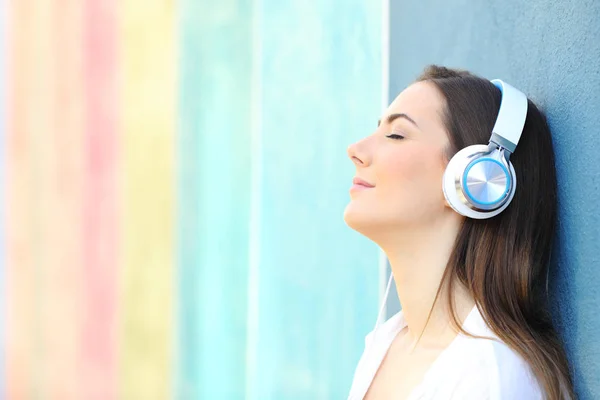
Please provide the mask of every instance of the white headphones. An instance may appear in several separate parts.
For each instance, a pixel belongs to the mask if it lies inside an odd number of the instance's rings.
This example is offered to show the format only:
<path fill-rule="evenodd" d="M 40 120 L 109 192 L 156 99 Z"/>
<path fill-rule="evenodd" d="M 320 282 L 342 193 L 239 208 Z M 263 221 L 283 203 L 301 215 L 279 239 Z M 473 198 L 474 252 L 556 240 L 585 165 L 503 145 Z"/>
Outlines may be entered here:
<path fill-rule="evenodd" d="M 484 219 L 494 217 L 506 209 L 514 196 L 517 184 L 514 169 L 509 158 L 516 148 L 522 133 L 526 118 L 528 105 L 527 98 L 522 92 L 499 79 L 490 81 L 502 92 L 500 108 L 488 145 L 473 145 L 465 148 L 456 153 L 447 165 L 443 178 L 443 191 L 447 202 L 455 211 L 464 216 L 476 219 Z"/>

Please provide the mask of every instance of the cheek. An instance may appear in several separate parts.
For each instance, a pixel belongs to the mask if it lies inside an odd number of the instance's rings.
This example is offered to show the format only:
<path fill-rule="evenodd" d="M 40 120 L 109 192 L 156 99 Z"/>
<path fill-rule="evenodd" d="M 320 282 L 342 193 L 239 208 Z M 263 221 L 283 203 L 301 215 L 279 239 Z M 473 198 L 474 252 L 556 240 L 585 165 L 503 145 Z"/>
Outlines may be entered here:
<path fill-rule="evenodd" d="M 442 177 L 444 169 L 439 148 L 431 146 L 415 146 L 407 146 L 395 154 L 389 154 L 385 161 L 378 177 L 382 184 L 381 196 L 391 200 L 396 204 L 401 203 L 407 206 L 431 203 L 436 203 L 443 198 L 442 185 Z"/>

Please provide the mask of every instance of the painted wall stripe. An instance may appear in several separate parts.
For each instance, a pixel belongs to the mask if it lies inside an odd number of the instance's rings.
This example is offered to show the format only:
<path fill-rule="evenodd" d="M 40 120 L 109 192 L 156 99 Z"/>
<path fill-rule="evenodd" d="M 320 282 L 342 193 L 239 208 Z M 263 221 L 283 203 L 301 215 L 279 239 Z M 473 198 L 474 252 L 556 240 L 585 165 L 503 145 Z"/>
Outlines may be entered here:
<path fill-rule="evenodd" d="M 40 2 L 26 0 L 11 3 L 12 35 L 13 39 L 11 68 L 13 84 L 9 100 L 11 104 L 12 124 L 8 137 L 8 184 L 10 188 L 7 207 L 7 248 L 8 258 L 7 301 L 9 305 L 7 317 L 7 398 L 33 398 L 42 396 L 42 366 L 46 357 L 41 344 L 40 302 L 41 292 L 39 269 L 42 252 L 37 244 L 40 240 L 39 226 L 40 210 L 36 201 L 38 194 L 38 183 L 40 179 L 38 156 L 35 146 L 35 133 L 51 125 L 47 95 L 50 91 L 50 69 L 41 68 L 48 60 L 51 45 L 50 34 L 50 10 L 48 1 Z"/>
<path fill-rule="evenodd" d="M 347 228 L 341 214 L 348 203 L 347 190 L 355 171 L 345 151 L 348 145 L 372 131 L 371 119 L 380 113 L 381 92 L 381 3 L 362 1 L 290 1 L 262 0 L 260 31 L 260 138 L 261 164 L 258 191 L 260 221 L 253 235 L 260 235 L 256 243 L 260 256 L 256 273 L 260 288 L 257 292 L 258 321 L 254 322 L 256 363 L 249 398 L 322 399 L 347 397 L 351 377 L 363 343 L 365 330 L 371 327 L 377 311 L 378 248 Z"/>
<path fill-rule="evenodd" d="M 198 177 L 197 163 L 201 156 L 201 139 L 198 125 L 201 120 L 199 98 L 201 94 L 199 77 L 202 70 L 198 45 L 202 24 L 196 23 L 195 16 L 202 15 L 204 5 L 197 1 L 181 0 L 178 12 L 178 33 L 180 57 L 179 74 L 179 118 L 177 148 L 178 171 L 177 176 L 177 199 L 178 203 L 177 226 L 178 245 L 177 270 L 178 285 L 177 290 L 177 347 L 176 378 L 174 385 L 175 399 L 200 398 L 201 383 L 199 373 L 201 361 L 201 330 L 200 321 L 201 305 L 199 301 L 201 281 L 201 253 L 198 249 L 198 244 L 201 239 L 201 181 Z"/>
<path fill-rule="evenodd" d="M 246 397 L 250 400 L 259 400 L 257 382 L 259 371 L 259 330 L 260 312 L 259 301 L 260 279 L 261 212 L 262 194 L 263 159 L 262 150 L 262 102 L 263 94 L 262 63 L 263 59 L 262 46 L 262 32 L 263 4 L 262 0 L 253 0 L 252 5 L 252 39 L 251 48 L 252 52 L 251 119 L 251 180 L 250 215 L 248 220 L 249 252 L 248 274 L 247 327 L 248 331 L 246 343 Z"/>
<path fill-rule="evenodd" d="M 197 1 L 183 0 L 180 12 L 181 58 L 179 152 L 181 170 L 179 177 L 179 294 L 179 370 L 177 399 L 199 398 L 232 399 L 247 398 L 245 393 L 248 249 L 248 229 L 250 189 L 251 83 L 251 0 Z"/>
<path fill-rule="evenodd" d="M 120 44 L 118 56 L 123 64 L 120 104 L 122 104 L 123 164 L 121 179 L 121 200 L 123 228 L 122 256 L 119 279 L 119 333 L 118 397 L 128 399 L 145 399 L 168 398 L 171 393 L 173 310 L 174 238 L 174 150 L 176 91 L 176 59 L 174 27 L 175 2 L 161 0 L 125 0 L 120 3 Z"/>
<path fill-rule="evenodd" d="M 81 288 L 82 270 L 82 199 L 81 195 L 83 158 L 82 145 L 83 117 L 83 90 L 82 2 L 78 0 L 63 0 L 58 4 L 52 0 L 47 4 L 49 22 L 43 34 L 51 40 L 47 49 L 40 49 L 44 61 L 36 65 L 36 73 L 48 74 L 38 92 L 47 108 L 49 124 L 35 129 L 32 144 L 39 162 L 39 180 L 35 196 L 36 206 L 41 211 L 35 224 L 39 226 L 39 240 L 36 244 L 36 251 L 40 252 L 38 275 L 41 293 L 40 304 L 42 346 L 42 379 L 40 388 L 44 398 L 80 399 L 80 380 L 67 378 L 79 375 L 79 353 L 82 292 Z"/>
<path fill-rule="evenodd" d="M 6 156 L 6 132 L 8 125 L 6 118 L 6 106 L 7 84 L 6 60 L 10 29 L 9 25 L 10 21 L 7 15 L 7 4 L 4 0 L 0 0 L 0 293 L 6 294 L 6 268 L 7 262 L 5 242 L 5 229 L 6 181 L 5 179 L 7 163 Z M 6 307 L 6 295 L 0 295 L 0 359 L 6 360 L 6 315 L 5 311 Z M 0 397 L 6 398 L 5 377 L 5 368 L 6 364 L 4 361 L 0 367 Z"/>
<path fill-rule="evenodd" d="M 94 400 L 111 400 L 116 398 L 117 381 L 116 372 L 117 347 L 116 336 L 117 330 L 116 307 L 118 259 L 117 246 L 120 235 L 120 228 L 117 218 L 117 187 L 119 167 L 119 147 L 117 126 L 118 118 L 117 75 L 119 66 L 117 56 L 117 26 L 118 6 L 116 0 L 85 0 L 84 71 L 86 86 L 85 104 L 86 116 L 83 151 L 85 155 L 83 198 L 84 231 L 83 236 L 83 285 L 85 292 L 83 303 L 81 332 L 82 336 L 81 355 L 83 398 Z"/>

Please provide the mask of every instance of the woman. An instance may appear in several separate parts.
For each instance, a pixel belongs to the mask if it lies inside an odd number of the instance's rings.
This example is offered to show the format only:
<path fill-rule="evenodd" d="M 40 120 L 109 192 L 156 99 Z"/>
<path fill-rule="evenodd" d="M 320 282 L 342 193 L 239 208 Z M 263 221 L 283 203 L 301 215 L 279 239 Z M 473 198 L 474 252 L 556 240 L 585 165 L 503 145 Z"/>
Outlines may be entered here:
<path fill-rule="evenodd" d="M 402 310 L 367 336 L 365 350 L 357 367 L 350 395 L 352 399 L 557 399 L 574 398 L 566 356 L 551 322 L 546 303 L 546 279 L 557 210 L 556 177 L 550 132 L 543 115 L 522 93 L 501 81 L 488 81 L 465 71 L 429 66 L 417 81 L 404 90 L 387 109 L 374 133 L 349 147 L 348 153 L 357 170 L 344 218 L 349 226 L 377 243 L 389 258 Z"/>

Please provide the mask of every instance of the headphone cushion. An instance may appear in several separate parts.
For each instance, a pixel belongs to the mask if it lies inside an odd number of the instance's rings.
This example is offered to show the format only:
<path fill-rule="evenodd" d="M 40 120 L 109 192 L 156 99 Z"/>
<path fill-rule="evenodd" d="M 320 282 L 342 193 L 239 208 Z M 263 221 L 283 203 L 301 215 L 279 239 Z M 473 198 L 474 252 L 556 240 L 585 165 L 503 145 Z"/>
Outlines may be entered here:
<path fill-rule="evenodd" d="M 500 213 L 508 206 L 514 195 L 516 184 L 514 169 L 509 161 L 509 174 L 508 178 L 513 182 L 510 186 L 509 199 L 499 208 L 487 211 L 475 210 L 466 204 L 473 204 L 473 202 L 466 198 L 461 189 L 460 183 L 457 184 L 457 178 L 459 182 L 463 179 L 466 168 L 476 159 L 489 153 L 489 147 L 486 145 L 473 145 L 465 148 L 456 153 L 449 162 L 444 173 L 442 185 L 443 191 L 446 201 L 450 207 L 463 216 L 478 219 L 483 219 L 490 218 Z"/>

